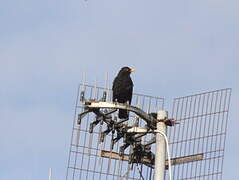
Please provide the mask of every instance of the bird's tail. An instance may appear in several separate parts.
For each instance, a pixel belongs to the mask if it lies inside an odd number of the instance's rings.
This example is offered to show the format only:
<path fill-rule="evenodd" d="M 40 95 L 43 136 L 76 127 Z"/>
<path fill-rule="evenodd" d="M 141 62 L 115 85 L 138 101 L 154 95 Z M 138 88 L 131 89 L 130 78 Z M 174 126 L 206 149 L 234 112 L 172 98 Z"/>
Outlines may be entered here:
<path fill-rule="evenodd" d="M 118 117 L 121 119 L 128 119 L 129 115 L 127 110 L 121 109 L 119 109 L 119 112 Z"/>

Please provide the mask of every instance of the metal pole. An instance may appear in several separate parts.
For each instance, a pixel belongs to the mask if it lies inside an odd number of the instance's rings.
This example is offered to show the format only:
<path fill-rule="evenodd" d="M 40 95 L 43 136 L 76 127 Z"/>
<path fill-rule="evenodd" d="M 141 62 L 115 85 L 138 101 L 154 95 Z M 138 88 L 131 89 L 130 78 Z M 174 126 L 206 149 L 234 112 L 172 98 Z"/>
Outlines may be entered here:
<path fill-rule="evenodd" d="M 155 173 L 154 180 L 164 180 L 165 173 L 165 169 L 166 151 L 166 146 L 164 138 L 160 133 L 156 133 L 156 144 L 155 161 Z M 162 120 L 168 117 L 168 115 L 167 111 L 160 110 L 159 112 L 158 110 L 157 118 L 158 120 Z M 157 130 L 166 134 L 166 126 L 164 122 L 157 122 Z"/>
<path fill-rule="evenodd" d="M 52 168 L 49 168 L 49 175 L 48 180 L 52 180 Z"/>

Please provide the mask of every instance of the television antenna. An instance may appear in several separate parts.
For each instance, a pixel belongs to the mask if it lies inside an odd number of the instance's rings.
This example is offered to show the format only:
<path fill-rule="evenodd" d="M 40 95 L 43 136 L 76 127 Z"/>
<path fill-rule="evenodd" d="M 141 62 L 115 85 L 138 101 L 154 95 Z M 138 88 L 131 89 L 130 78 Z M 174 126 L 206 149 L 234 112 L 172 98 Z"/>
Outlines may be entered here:
<path fill-rule="evenodd" d="M 88 85 L 85 80 L 78 88 L 75 112 L 67 170 L 66 180 L 119 180 L 123 179 L 130 180 L 149 180 L 153 179 L 158 180 L 169 179 L 172 175 L 172 179 L 178 180 L 209 179 L 222 179 L 222 174 L 226 135 L 231 92 L 231 88 L 210 91 L 174 99 L 171 114 L 168 119 L 168 113 L 164 109 L 164 99 L 162 98 L 134 93 L 133 97 L 132 106 L 111 102 L 112 96 L 112 92 L 109 88 L 108 75 L 106 75 L 106 79 L 105 87 L 98 87 L 96 80 L 94 85 Z M 126 109 L 131 112 L 129 119 L 125 119 L 121 120 L 117 118 L 117 109 Z M 165 155 L 167 151 L 165 140 L 163 134 L 167 135 L 171 157 Z M 172 167 L 172 173 L 168 172 Z"/>

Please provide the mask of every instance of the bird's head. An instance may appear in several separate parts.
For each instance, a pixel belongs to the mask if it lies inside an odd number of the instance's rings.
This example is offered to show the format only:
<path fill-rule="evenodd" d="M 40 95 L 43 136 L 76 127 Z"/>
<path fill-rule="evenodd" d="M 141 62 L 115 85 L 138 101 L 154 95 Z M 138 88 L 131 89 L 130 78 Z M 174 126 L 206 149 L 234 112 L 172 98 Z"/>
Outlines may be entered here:
<path fill-rule="evenodd" d="M 121 69 L 119 73 L 119 74 L 126 75 L 130 75 L 131 72 L 135 72 L 135 69 L 132 69 L 128 67 L 125 67 L 121 68 Z"/>

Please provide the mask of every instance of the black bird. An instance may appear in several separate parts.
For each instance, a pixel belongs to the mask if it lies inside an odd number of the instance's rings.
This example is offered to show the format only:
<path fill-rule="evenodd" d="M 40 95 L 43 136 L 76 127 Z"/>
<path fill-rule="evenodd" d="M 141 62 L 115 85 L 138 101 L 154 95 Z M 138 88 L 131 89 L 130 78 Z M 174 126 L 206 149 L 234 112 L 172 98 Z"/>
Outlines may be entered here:
<path fill-rule="evenodd" d="M 121 69 L 116 77 L 113 82 L 113 88 L 112 86 L 113 94 L 113 100 L 114 102 L 125 103 L 131 104 L 133 89 L 133 83 L 130 76 L 131 72 L 134 72 L 135 70 L 128 67 L 123 67 Z M 128 119 L 128 115 L 129 117 L 127 110 L 124 110 L 120 109 L 119 112 L 118 117 L 121 119 Z"/>

